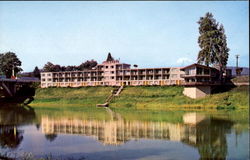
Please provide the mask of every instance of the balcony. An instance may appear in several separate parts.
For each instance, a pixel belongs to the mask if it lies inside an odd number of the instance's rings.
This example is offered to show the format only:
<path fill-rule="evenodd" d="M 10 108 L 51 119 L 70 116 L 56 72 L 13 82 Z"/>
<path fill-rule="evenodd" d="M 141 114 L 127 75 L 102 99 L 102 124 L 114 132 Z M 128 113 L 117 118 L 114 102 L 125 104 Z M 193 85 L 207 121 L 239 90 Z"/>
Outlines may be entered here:
<path fill-rule="evenodd" d="M 163 71 L 163 74 L 169 74 L 169 71 Z"/>
<path fill-rule="evenodd" d="M 209 74 L 181 74 L 180 77 L 183 78 L 197 77 L 211 77 L 211 75 Z"/>
<path fill-rule="evenodd" d="M 163 73 L 161 71 L 157 71 L 156 70 L 155 75 L 161 75 Z"/>
<path fill-rule="evenodd" d="M 183 82 L 182 85 L 187 86 L 208 86 L 221 85 L 221 83 L 219 82 Z"/>

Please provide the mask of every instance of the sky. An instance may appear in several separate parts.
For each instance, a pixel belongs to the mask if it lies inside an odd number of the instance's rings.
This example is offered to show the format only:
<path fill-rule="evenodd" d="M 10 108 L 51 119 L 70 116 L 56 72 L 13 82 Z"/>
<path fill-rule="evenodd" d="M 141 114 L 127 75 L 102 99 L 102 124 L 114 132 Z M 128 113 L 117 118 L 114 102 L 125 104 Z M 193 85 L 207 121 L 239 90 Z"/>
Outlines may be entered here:
<path fill-rule="evenodd" d="M 189 2 L 167 1 L 139 1 L 135 2 L 129 1 L 60 1 L 28 1 L 14 2 L 8 1 L 4 2 L 0 1 L 0 53 L 4 53 L 10 51 L 16 53 L 18 57 L 22 62 L 22 67 L 24 71 L 33 71 L 36 65 L 41 68 L 48 62 L 63 65 L 79 65 L 87 60 L 93 59 L 101 64 L 106 58 L 109 51 L 115 59 L 120 59 L 120 62 L 131 64 L 137 64 L 139 68 L 150 67 L 171 67 L 184 66 L 195 62 L 200 49 L 197 41 L 199 34 L 197 21 L 208 12 L 211 12 L 219 23 L 224 25 L 228 48 L 230 48 L 228 66 L 236 66 L 236 60 L 235 55 L 240 54 L 239 65 L 243 67 L 249 66 L 249 10 L 248 1 L 193 1 Z"/>

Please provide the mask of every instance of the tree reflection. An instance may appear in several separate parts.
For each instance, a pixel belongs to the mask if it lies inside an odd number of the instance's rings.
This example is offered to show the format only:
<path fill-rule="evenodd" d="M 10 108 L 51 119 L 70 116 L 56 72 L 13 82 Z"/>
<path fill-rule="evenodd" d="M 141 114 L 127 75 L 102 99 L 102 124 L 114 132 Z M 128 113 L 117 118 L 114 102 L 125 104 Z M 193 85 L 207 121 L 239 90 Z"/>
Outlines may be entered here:
<path fill-rule="evenodd" d="M 18 129 L 21 125 L 25 125 L 30 123 L 34 120 L 36 116 L 34 111 L 32 108 L 28 107 L 24 107 L 18 106 L 20 107 L 4 107 L 0 108 L 0 146 L 4 148 L 11 148 L 13 149 L 18 147 L 22 141 L 23 139 L 23 130 Z"/>
<path fill-rule="evenodd" d="M 45 134 L 45 138 L 49 141 L 51 142 L 55 140 L 57 136 L 57 134 Z"/>
<path fill-rule="evenodd" d="M 23 139 L 23 131 L 16 128 L 18 127 L 14 126 L 0 126 L 0 146 L 2 146 L 4 148 L 17 148 Z"/>
<path fill-rule="evenodd" d="M 232 127 L 233 123 L 232 121 L 217 119 L 212 119 L 214 118 L 210 119 L 209 123 L 200 123 L 196 125 L 189 128 L 189 134 L 188 138 L 187 138 L 182 141 L 188 144 L 197 148 L 200 155 L 200 159 L 226 159 L 228 147 L 227 146 L 226 134 L 230 132 Z M 195 140 L 190 140 L 191 134 L 195 134 Z"/>

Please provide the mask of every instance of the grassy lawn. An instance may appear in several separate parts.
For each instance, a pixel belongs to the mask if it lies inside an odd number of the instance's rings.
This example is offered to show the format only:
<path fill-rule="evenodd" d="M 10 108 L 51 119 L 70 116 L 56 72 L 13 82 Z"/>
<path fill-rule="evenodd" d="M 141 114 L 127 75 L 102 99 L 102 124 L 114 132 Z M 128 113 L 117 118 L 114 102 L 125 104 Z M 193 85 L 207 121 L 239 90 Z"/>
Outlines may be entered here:
<path fill-rule="evenodd" d="M 248 91 L 248 87 L 244 86 L 235 88 L 227 92 L 210 95 L 204 98 L 198 99 L 192 99 L 187 97 L 182 94 L 183 87 L 175 86 L 155 87 L 157 86 L 151 87 L 142 86 L 138 87 L 128 87 L 124 88 L 124 89 L 119 97 L 112 101 L 111 107 L 117 108 L 121 107 L 124 108 L 147 109 L 165 109 L 176 108 L 176 107 L 184 109 L 192 108 L 193 109 L 215 109 L 213 108 L 220 109 L 248 108 L 249 104 Z"/>
<path fill-rule="evenodd" d="M 30 104 L 31 106 L 38 105 L 64 105 L 68 106 L 72 105 L 89 106 L 94 106 L 99 103 L 104 103 L 105 99 L 110 95 L 112 88 L 113 87 L 84 87 L 80 88 L 50 88 L 42 89 L 40 88 L 36 90 L 35 100 Z"/>
<path fill-rule="evenodd" d="M 147 109 L 152 110 L 162 110 L 174 108 L 179 108 L 183 110 L 190 109 L 194 110 L 207 109 L 241 109 L 241 108 L 245 109 L 249 108 L 248 86 L 243 86 L 234 88 L 227 92 L 209 95 L 204 98 L 198 99 L 192 99 L 187 97 L 182 94 L 184 88 L 179 86 L 140 86 L 134 87 L 130 86 L 124 88 L 119 97 L 115 97 L 112 101 L 110 105 L 113 108 Z M 112 87 L 83 87 L 81 88 L 55 88 L 37 89 L 35 99 L 31 104 L 31 106 L 49 106 L 47 105 L 56 106 L 88 106 L 90 107 L 95 106 L 100 103 L 104 103 L 106 98 L 111 94 Z"/>

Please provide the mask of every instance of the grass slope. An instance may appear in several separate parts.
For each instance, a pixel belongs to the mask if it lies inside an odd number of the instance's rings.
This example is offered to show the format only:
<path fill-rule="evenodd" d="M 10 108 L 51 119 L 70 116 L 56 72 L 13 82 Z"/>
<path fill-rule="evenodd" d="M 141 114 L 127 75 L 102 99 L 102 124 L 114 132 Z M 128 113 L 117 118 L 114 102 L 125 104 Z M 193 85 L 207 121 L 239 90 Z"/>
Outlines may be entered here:
<path fill-rule="evenodd" d="M 189 108 L 196 109 L 215 109 L 213 108 L 221 109 L 248 108 L 249 104 L 249 97 L 248 86 L 237 87 L 227 92 L 209 95 L 204 98 L 198 99 L 192 99 L 187 97 L 182 94 L 183 87 L 177 86 L 139 86 L 135 87 L 125 87 L 121 93 L 119 97 L 115 97 L 112 101 L 110 105 L 113 108 L 148 109 L 152 109 L 161 110 L 174 108 L 191 109 Z M 81 88 L 55 88 L 37 89 L 35 99 L 31 104 L 33 106 L 37 105 L 42 106 L 58 105 L 63 106 L 79 105 L 80 106 L 95 106 L 99 103 L 104 103 L 105 99 L 111 94 L 112 87 L 85 87 Z"/>
<path fill-rule="evenodd" d="M 112 88 L 113 87 L 84 87 L 80 88 L 48 88 L 42 89 L 40 88 L 36 90 L 35 100 L 29 105 L 44 105 L 42 106 L 51 105 L 77 105 L 94 106 L 99 103 L 104 103 L 105 99 L 110 95 Z"/>
<path fill-rule="evenodd" d="M 204 108 L 208 109 L 209 108 L 225 109 L 226 108 L 248 108 L 249 104 L 248 91 L 248 87 L 244 86 L 235 88 L 228 92 L 220 93 L 206 96 L 205 98 L 197 99 L 192 99 L 187 97 L 182 94 L 183 88 L 178 86 L 152 87 L 141 86 L 139 87 L 128 87 L 124 88 L 124 89 L 119 97 L 115 99 L 111 105 L 115 108 L 120 107 L 140 109 L 166 109 L 179 107 L 180 108 L 198 108 L 196 109 Z"/>

